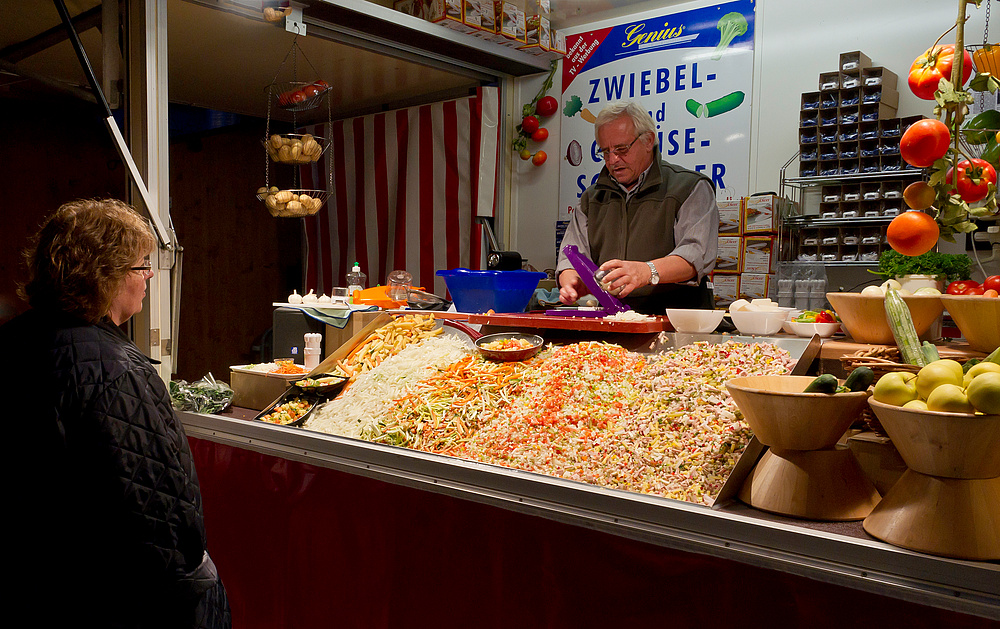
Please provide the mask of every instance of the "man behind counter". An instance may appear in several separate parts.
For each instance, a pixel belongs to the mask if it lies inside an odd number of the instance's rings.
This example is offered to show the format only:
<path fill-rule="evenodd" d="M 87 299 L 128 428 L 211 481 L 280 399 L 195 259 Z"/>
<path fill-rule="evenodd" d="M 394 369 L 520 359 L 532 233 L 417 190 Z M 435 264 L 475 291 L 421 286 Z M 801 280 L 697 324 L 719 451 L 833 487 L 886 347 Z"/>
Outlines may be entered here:
<path fill-rule="evenodd" d="M 715 266 L 719 215 L 712 181 L 701 174 L 661 161 L 655 137 L 655 122 L 645 110 L 633 102 L 610 104 L 600 112 L 595 123 L 596 140 L 605 162 L 596 182 L 582 193 L 579 210 L 573 212 L 561 246 L 574 245 L 608 273 L 602 281 L 610 283 L 609 291 L 614 292 L 635 310 L 652 314 L 662 314 L 666 307 L 693 308 L 713 308 L 712 295 L 707 286 L 707 276 Z M 561 302 L 570 305 L 589 292 L 565 254 L 560 252 L 557 267 Z"/>

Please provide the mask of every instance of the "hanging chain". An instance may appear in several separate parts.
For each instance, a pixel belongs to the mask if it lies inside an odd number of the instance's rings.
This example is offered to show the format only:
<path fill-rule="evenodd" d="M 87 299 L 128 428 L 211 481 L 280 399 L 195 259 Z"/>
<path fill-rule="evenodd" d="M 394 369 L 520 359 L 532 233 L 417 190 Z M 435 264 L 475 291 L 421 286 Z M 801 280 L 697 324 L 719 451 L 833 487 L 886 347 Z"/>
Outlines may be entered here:
<path fill-rule="evenodd" d="M 989 25 L 991 2 L 991 0 L 987 0 L 986 4 L 985 17 L 983 40 L 983 46 L 988 45 Z M 980 111 L 985 111 L 986 107 L 986 103 L 985 99 L 986 95 L 985 91 L 979 93 L 979 107 Z"/>

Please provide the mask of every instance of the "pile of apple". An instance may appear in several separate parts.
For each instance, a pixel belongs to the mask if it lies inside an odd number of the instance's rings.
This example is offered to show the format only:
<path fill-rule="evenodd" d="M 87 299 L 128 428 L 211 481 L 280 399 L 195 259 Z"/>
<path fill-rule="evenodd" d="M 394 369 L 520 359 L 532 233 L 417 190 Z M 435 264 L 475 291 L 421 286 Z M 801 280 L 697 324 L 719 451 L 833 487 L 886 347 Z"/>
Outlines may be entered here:
<path fill-rule="evenodd" d="M 985 414 L 1000 414 L 1000 364 L 988 361 L 977 363 L 964 372 L 962 364 L 950 359 L 939 359 L 924 366 L 917 373 L 898 371 L 885 374 L 875 383 L 873 395 L 875 400 L 883 403 L 912 409 L 973 414 L 977 412 Z"/>

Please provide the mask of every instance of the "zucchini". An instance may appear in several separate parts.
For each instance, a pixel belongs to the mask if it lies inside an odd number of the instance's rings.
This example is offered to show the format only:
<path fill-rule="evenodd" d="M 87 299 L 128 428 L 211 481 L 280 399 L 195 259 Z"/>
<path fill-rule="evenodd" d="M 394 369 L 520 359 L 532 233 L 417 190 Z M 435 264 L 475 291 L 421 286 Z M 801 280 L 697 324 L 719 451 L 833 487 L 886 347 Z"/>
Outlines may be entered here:
<path fill-rule="evenodd" d="M 865 391 L 874 381 L 875 375 L 872 369 L 868 367 L 862 366 L 854 369 L 845 381 L 844 386 L 847 391 L 854 392 Z"/>
<path fill-rule="evenodd" d="M 924 357 L 928 364 L 940 359 L 939 353 L 936 346 L 927 341 L 923 341 L 921 348 Z"/>
<path fill-rule="evenodd" d="M 896 289 L 890 287 L 885 294 L 885 309 L 889 325 L 901 354 L 902 358 L 905 363 L 924 367 L 927 362 L 921 348 L 908 307 Z"/>
<path fill-rule="evenodd" d="M 838 379 L 833 374 L 823 374 L 814 379 L 803 391 L 805 393 L 836 393 L 839 383 Z"/>

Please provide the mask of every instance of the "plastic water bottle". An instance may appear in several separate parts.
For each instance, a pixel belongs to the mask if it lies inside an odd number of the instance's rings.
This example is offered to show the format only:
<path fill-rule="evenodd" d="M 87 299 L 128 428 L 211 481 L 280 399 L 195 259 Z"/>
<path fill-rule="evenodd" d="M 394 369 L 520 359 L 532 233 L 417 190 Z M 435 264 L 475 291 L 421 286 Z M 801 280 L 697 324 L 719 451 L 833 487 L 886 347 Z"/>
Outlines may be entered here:
<path fill-rule="evenodd" d="M 353 298 L 354 292 L 364 290 L 366 281 L 366 274 L 361 271 L 359 263 L 355 262 L 351 272 L 347 273 L 346 278 L 348 286 L 348 294 Z"/>

